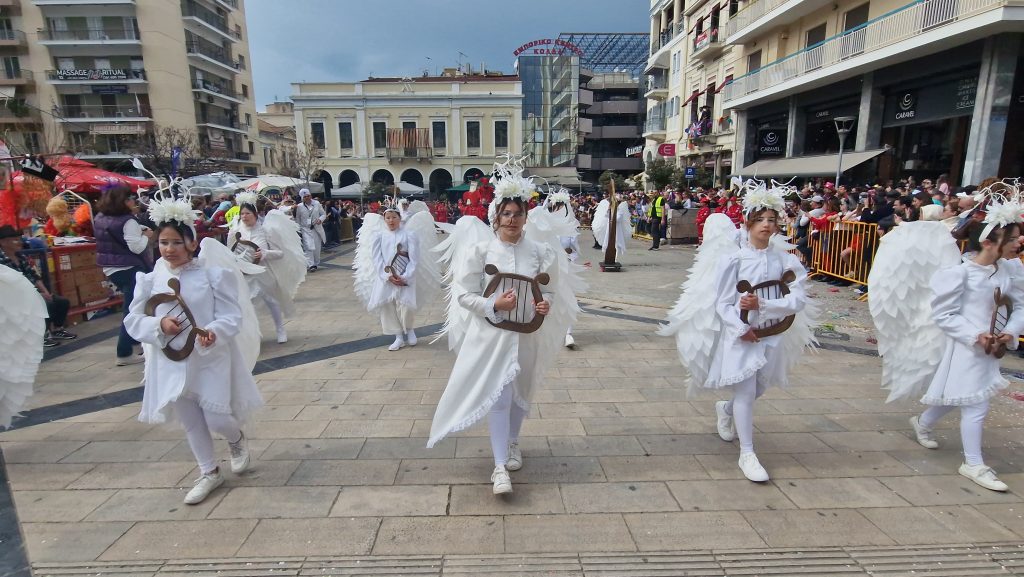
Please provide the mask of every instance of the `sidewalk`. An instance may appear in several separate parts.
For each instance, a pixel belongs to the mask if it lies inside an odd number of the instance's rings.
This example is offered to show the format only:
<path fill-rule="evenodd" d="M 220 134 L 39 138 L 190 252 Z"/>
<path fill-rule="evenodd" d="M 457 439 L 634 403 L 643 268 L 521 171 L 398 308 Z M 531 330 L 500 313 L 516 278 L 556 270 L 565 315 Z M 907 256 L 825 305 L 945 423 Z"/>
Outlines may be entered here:
<path fill-rule="evenodd" d="M 583 260 L 593 262 L 585 316 L 573 332 L 581 350 L 562 352 L 523 429 L 524 468 L 513 474 L 515 493 L 505 500 L 491 495 L 489 447 L 485 424 L 425 449 L 430 420 L 454 359 L 441 342 L 388 353 L 377 319 L 362 311 L 351 293 L 351 245 L 346 245 L 300 289 L 299 315 L 288 323 L 289 344 L 265 343 L 257 373 L 268 406 L 247 431 L 256 463 L 251 472 L 228 481 L 200 506 L 188 507 L 180 501 L 198 473 L 181 430 L 138 423 L 135 394 L 142 367 L 114 367 L 113 336 L 43 362 L 32 417 L 42 423 L 0 434 L 0 443 L 18 519 L 0 502 L 0 575 L 28 575 L 10 538 L 19 529 L 35 575 L 202 575 L 497 574 L 510 575 L 797 574 L 879 575 L 944 570 L 946 575 L 1024 574 L 1024 404 L 1008 397 L 995 398 L 985 433 L 986 460 L 1012 489 L 1006 495 L 987 491 L 956 474 L 960 447 L 956 417 L 941 422 L 939 450 L 928 451 L 911 439 L 907 418 L 921 408 L 915 403 L 886 404 L 879 386 L 880 360 L 869 351 L 821 350 L 796 370 L 789 390 L 771 389 L 756 406 L 755 446 L 773 481 L 759 486 L 744 480 L 736 464 L 738 444 L 722 442 L 715 433 L 713 393 L 686 398 L 673 341 L 654 335 L 655 325 L 674 301 L 693 250 L 672 246 L 655 253 L 633 240 L 621 274 L 598 272 L 598 251 L 585 248 Z M 109 332 L 118 319 L 103 319 L 81 327 L 82 335 Z M 443 322 L 441 302 L 416 319 L 420 327 Z M 264 335 L 274 335 L 269 319 L 262 318 Z"/>

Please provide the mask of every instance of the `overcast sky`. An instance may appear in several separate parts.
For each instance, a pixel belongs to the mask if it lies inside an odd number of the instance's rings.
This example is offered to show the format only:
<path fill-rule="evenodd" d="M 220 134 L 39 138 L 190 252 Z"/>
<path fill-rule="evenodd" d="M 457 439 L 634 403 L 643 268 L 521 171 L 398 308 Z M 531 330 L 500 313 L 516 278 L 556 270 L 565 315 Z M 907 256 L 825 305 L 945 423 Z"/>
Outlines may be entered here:
<path fill-rule="evenodd" d="M 513 71 L 513 51 L 522 44 L 538 38 L 556 37 L 559 32 L 649 32 L 649 0 L 245 0 L 257 111 L 275 99 L 288 100 L 292 82 L 357 81 L 372 76 L 413 76 L 458 65 L 460 50 L 476 70 L 483 61 L 489 70 Z"/>

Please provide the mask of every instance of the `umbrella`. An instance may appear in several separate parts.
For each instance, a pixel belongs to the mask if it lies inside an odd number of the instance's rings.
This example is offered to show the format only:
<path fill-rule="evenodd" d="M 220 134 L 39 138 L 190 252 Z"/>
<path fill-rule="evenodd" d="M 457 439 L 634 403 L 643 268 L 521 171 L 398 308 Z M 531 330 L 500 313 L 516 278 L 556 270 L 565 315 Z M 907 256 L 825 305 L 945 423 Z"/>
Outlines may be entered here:
<path fill-rule="evenodd" d="M 68 156 L 64 156 L 51 166 L 59 172 L 53 184 L 55 192 L 73 191 L 78 194 L 99 194 L 105 188 L 115 184 L 124 184 L 137 193 L 141 190 L 157 188 L 157 181 L 139 179 L 104 170 L 88 162 Z M 15 188 L 19 188 L 24 178 L 23 172 L 19 171 L 14 173 L 13 177 Z"/>
<path fill-rule="evenodd" d="M 468 183 L 457 186 L 446 189 L 446 192 L 453 193 L 457 192 L 459 193 L 464 192 L 468 192 L 470 189 L 470 185 Z"/>
<path fill-rule="evenodd" d="M 197 194 L 206 195 L 212 194 L 215 190 L 234 185 L 242 181 L 238 177 L 229 172 L 216 172 L 208 174 L 194 176 L 186 180 L 190 187 L 193 195 Z"/>
<path fill-rule="evenodd" d="M 400 194 L 406 195 L 407 194 L 414 194 L 423 193 L 425 189 L 419 186 L 409 183 L 405 181 L 400 181 L 397 186 Z"/>
<path fill-rule="evenodd" d="M 303 188 L 307 188 L 314 194 L 322 194 L 324 190 L 323 184 L 315 181 L 307 181 L 280 175 L 268 174 L 247 179 L 221 188 L 220 192 L 229 192 L 240 189 L 252 190 L 252 191 L 265 193 L 270 192 L 266 189 L 276 189 L 280 191 L 288 187 L 292 187 L 297 191 Z"/>

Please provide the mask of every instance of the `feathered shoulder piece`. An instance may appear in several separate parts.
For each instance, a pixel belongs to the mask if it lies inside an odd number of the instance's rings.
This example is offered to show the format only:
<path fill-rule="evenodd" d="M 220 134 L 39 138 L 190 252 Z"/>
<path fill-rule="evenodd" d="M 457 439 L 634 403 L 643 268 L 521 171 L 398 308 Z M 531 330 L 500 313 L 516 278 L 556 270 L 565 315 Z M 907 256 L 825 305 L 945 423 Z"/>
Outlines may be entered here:
<path fill-rule="evenodd" d="M 505 162 L 494 164 L 494 174 L 490 182 L 494 185 L 494 198 L 489 206 L 488 212 L 490 221 L 495 222 L 497 208 L 503 200 L 516 198 L 526 202 L 530 200 L 537 188 L 531 177 L 524 177 L 525 167 L 524 161 L 526 157 L 514 157 L 510 155 L 505 155 Z"/>
<path fill-rule="evenodd" d="M 758 210 L 770 209 L 780 214 L 785 210 L 785 197 L 790 191 L 786 185 L 772 181 L 770 186 L 763 181 L 748 178 L 741 187 L 743 210 L 744 215 L 748 215 Z"/>

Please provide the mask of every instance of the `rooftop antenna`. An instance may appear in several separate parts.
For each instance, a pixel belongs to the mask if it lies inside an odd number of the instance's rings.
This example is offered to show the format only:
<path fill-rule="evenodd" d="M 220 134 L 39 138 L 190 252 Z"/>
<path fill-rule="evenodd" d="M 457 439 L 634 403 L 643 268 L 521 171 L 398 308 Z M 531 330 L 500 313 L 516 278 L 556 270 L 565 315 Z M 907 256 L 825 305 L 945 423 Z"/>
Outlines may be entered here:
<path fill-rule="evenodd" d="M 459 57 L 458 62 L 458 67 L 461 72 L 462 70 L 462 61 L 463 57 L 468 59 L 468 55 L 460 51 L 458 53 Z"/>

